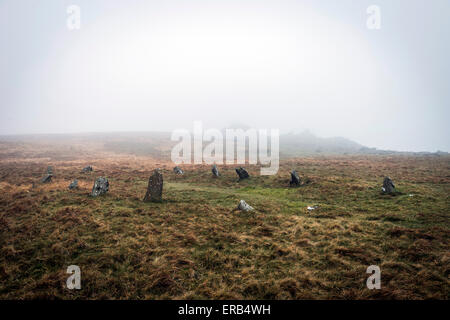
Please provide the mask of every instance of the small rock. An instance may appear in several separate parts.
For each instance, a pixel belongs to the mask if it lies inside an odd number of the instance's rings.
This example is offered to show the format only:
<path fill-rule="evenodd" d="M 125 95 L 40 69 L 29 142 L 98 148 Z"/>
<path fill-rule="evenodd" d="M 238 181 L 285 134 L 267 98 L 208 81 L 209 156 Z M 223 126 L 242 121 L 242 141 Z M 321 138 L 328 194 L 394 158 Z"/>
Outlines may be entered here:
<path fill-rule="evenodd" d="M 50 183 L 52 179 L 52 174 L 48 174 L 40 180 L 42 181 L 40 182 L 45 183 Z"/>
<path fill-rule="evenodd" d="M 70 184 L 68 188 L 71 190 L 74 189 L 78 188 L 78 180 L 76 179 L 74 180 L 70 183 Z"/>
<path fill-rule="evenodd" d="M 90 165 L 82 169 L 83 172 L 92 172 L 93 170 L 92 165 L 91 167 Z"/>
<path fill-rule="evenodd" d="M 161 202 L 162 200 L 163 182 L 163 178 L 162 174 L 159 169 L 155 169 L 152 175 L 153 176 L 150 176 L 148 184 L 147 191 L 143 200 L 145 202 Z"/>
<path fill-rule="evenodd" d="M 240 167 L 235 169 L 237 174 L 238 174 L 239 178 L 239 181 L 245 179 L 249 178 L 249 174 L 248 173 L 244 168 Z"/>
<path fill-rule="evenodd" d="M 219 172 L 217 166 L 214 164 L 212 168 L 212 172 L 214 176 L 219 177 Z"/>
<path fill-rule="evenodd" d="M 109 183 L 107 179 L 103 177 L 98 177 L 100 178 L 97 178 L 94 184 L 91 194 L 94 197 L 104 194 L 109 190 Z"/>
<path fill-rule="evenodd" d="M 175 174 L 183 175 L 184 172 L 183 171 L 180 167 L 176 166 L 173 170 Z"/>
<path fill-rule="evenodd" d="M 250 211 L 254 210 L 254 208 L 247 204 L 244 200 L 240 200 L 239 204 L 237 208 L 240 210 L 245 211 Z"/>
<path fill-rule="evenodd" d="M 294 170 L 290 173 L 291 175 L 290 187 L 291 186 L 299 186 L 300 184 L 300 179 L 296 171 Z"/>
<path fill-rule="evenodd" d="M 308 206 L 307 209 L 308 211 L 312 211 L 317 209 L 318 208 L 320 207 L 317 205 L 313 205 L 315 206 Z"/>

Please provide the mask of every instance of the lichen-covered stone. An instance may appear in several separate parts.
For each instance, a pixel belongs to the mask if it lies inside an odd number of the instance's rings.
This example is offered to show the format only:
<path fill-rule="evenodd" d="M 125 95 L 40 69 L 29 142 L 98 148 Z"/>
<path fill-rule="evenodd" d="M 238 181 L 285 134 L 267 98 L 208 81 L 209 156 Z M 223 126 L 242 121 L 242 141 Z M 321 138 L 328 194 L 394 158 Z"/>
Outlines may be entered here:
<path fill-rule="evenodd" d="M 91 194 L 94 197 L 104 194 L 109 191 L 109 182 L 106 178 L 102 177 L 98 177 L 100 178 L 97 178 L 94 184 Z"/>
<path fill-rule="evenodd" d="M 214 164 L 212 168 L 212 172 L 215 177 L 219 177 L 219 172 L 217 166 Z"/>
<path fill-rule="evenodd" d="M 175 174 L 183 175 L 184 172 L 183 171 L 180 167 L 176 166 L 173 170 Z"/>
<path fill-rule="evenodd" d="M 92 172 L 93 170 L 92 165 L 91 167 L 90 165 L 82 169 L 83 172 Z"/>
<path fill-rule="evenodd" d="M 395 189 L 395 186 L 393 182 L 389 177 L 385 177 L 383 183 L 382 191 L 385 193 L 390 194 L 394 193 Z"/>
<path fill-rule="evenodd" d="M 235 169 L 237 174 L 238 174 L 239 178 L 239 181 L 245 179 L 249 178 L 249 174 L 248 173 L 244 168 L 240 167 Z"/>
<path fill-rule="evenodd" d="M 143 200 L 145 202 L 160 202 L 162 201 L 163 183 L 163 178 L 162 174 L 159 169 L 155 169 L 152 175 L 153 176 L 150 176 L 148 184 L 147 191 Z"/>
<path fill-rule="evenodd" d="M 70 184 L 68 188 L 71 190 L 74 189 L 78 188 L 78 180 L 76 179 L 74 180 L 70 183 Z"/>
<path fill-rule="evenodd" d="M 246 211 L 250 211 L 254 210 L 254 208 L 247 204 L 244 200 L 240 200 L 238 207 L 239 210 Z"/>
<path fill-rule="evenodd" d="M 299 186 L 300 184 L 300 178 L 295 170 L 294 169 L 291 173 L 290 172 L 291 176 L 290 186 L 295 187 L 295 186 Z"/>

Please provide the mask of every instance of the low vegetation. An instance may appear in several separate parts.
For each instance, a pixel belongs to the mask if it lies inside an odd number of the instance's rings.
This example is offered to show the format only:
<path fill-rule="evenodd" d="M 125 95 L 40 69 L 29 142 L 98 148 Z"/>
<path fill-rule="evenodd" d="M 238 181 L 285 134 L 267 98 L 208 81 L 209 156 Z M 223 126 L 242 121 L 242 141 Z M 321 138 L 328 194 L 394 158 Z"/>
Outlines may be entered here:
<path fill-rule="evenodd" d="M 232 166 L 218 166 L 221 176 L 214 179 L 209 166 L 182 166 L 185 172 L 182 176 L 173 174 L 171 163 L 149 157 L 85 152 L 69 158 L 56 153 L 50 158 L 43 157 L 42 150 L 29 150 L 22 146 L 13 152 L 10 145 L 0 151 L 0 299 L 342 299 L 449 299 L 450 232 L 449 209 L 450 156 L 320 156 L 283 160 L 276 176 L 260 176 L 258 166 L 246 166 L 252 178 L 239 182 Z M 164 179 L 163 203 L 143 203 L 150 172 L 157 167 L 162 168 Z M 66 284 L 68 265 L 77 265 L 81 268 L 82 290 L 67 290 Z M 377 264 L 381 269 L 381 290 L 369 290 L 366 286 L 366 268 Z M 88 196 L 97 176 L 108 177 L 111 189 L 106 195 L 96 198 Z M 390 175 L 398 188 L 399 194 L 394 196 L 381 194 L 381 184 L 385 175 Z M 310 183 L 297 188 L 289 188 L 289 172 L 295 168 L 303 180 L 309 179 Z M 54 179 L 49 185 L 38 183 L 50 164 L 54 169 Z M 256 210 L 244 213 L 235 209 L 242 198 Z M 79 189 L 70 191 L 67 186 L 75 178 L 79 179 Z M 80 173 L 87 164 L 95 169 L 90 173 Z M 308 212 L 307 207 L 315 205 L 317 209 Z"/>

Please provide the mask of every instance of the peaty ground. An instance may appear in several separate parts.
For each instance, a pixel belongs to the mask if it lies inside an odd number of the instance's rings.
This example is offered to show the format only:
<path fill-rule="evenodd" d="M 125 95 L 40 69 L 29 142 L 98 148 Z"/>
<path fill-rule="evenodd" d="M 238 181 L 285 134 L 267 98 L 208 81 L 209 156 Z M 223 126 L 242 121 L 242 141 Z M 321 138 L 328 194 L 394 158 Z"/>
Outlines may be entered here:
<path fill-rule="evenodd" d="M 10 144 L 0 150 L 0 299 L 346 299 L 448 299 L 450 292 L 449 270 L 450 260 L 450 158 L 445 156 L 412 157 L 400 156 L 374 156 L 314 157 L 283 160 L 278 175 L 261 177 L 257 166 L 247 166 L 252 178 L 239 183 L 233 166 L 218 166 L 222 176 L 214 179 L 208 166 L 182 166 L 186 175 L 176 176 L 172 171 L 173 164 L 149 157 L 138 157 L 108 153 L 79 153 L 69 148 L 57 153 L 38 148 L 32 150 L 25 146 Z M 163 168 L 164 188 L 162 203 L 146 203 L 142 202 L 150 174 L 156 167 Z M 366 268 L 377 264 L 381 269 L 381 290 L 369 290 L 366 286 Z M 78 265 L 81 269 L 81 290 L 67 290 L 66 284 L 68 265 Z M 110 182 L 110 192 L 98 198 L 88 196 L 97 176 L 106 176 Z M 390 175 L 401 193 L 394 196 L 380 194 L 384 175 Z M 310 179 L 310 183 L 298 188 L 289 188 L 289 172 L 295 168 L 303 179 Z M 38 184 L 48 165 L 53 165 L 55 175 L 52 184 Z M 255 212 L 240 212 L 235 210 L 241 198 L 255 208 Z M 79 179 L 79 190 L 69 191 L 68 186 L 73 178 Z M 93 165 L 94 173 L 80 173 L 85 165 Z M 308 212 L 307 206 L 319 205 L 318 209 Z"/>

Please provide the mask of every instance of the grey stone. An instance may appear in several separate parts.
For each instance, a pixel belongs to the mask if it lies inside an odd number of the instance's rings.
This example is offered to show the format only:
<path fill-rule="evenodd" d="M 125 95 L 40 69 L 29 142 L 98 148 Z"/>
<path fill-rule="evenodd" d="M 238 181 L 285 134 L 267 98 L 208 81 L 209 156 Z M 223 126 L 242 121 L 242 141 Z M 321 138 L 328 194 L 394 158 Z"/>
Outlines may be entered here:
<path fill-rule="evenodd" d="M 217 166 L 214 164 L 212 168 L 212 172 L 214 176 L 219 177 L 219 172 Z"/>
<path fill-rule="evenodd" d="M 47 169 L 47 174 L 52 175 L 53 175 L 53 167 L 52 166 L 48 166 Z"/>
<path fill-rule="evenodd" d="M 40 182 L 45 183 L 50 183 L 52 179 L 52 174 L 48 174 L 40 180 L 42 181 Z"/>
<path fill-rule="evenodd" d="M 244 168 L 240 167 L 235 169 L 237 174 L 238 174 L 239 178 L 239 181 L 245 179 L 249 178 L 249 174 L 248 173 Z"/>
<path fill-rule="evenodd" d="M 98 177 L 100 178 L 97 178 L 94 184 L 91 194 L 94 197 L 104 194 L 109 190 L 109 182 L 106 178 L 102 177 Z"/>
<path fill-rule="evenodd" d="M 175 168 L 174 166 L 174 170 L 173 168 L 174 173 L 182 175 L 184 173 L 182 169 L 180 167 L 176 166 Z"/>
<path fill-rule="evenodd" d="M 92 165 L 91 167 L 90 165 L 82 169 L 83 172 L 92 172 L 93 170 Z"/>
<path fill-rule="evenodd" d="M 290 186 L 299 186 L 300 184 L 300 178 L 295 170 L 294 169 L 291 173 L 290 172 L 291 176 Z"/>
<path fill-rule="evenodd" d="M 162 174 L 159 169 L 155 169 L 152 175 L 153 176 L 150 176 L 148 184 L 147 191 L 143 200 L 145 202 L 161 202 L 162 200 L 163 182 L 163 178 Z"/>
<path fill-rule="evenodd" d="M 254 208 L 247 204 L 244 200 L 240 200 L 238 207 L 239 210 L 246 211 L 250 211 L 254 210 Z"/>
<path fill-rule="evenodd" d="M 390 178 L 391 177 L 385 177 L 383 183 L 382 191 L 385 193 L 390 194 L 394 193 L 395 189 L 395 186 L 393 182 Z"/>
<path fill-rule="evenodd" d="M 78 187 L 78 180 L 76 179 L 74 180 L 70 183 L 70 184 L 68 188 L 72 190 L 73 189 L 79 188 Z"/>

